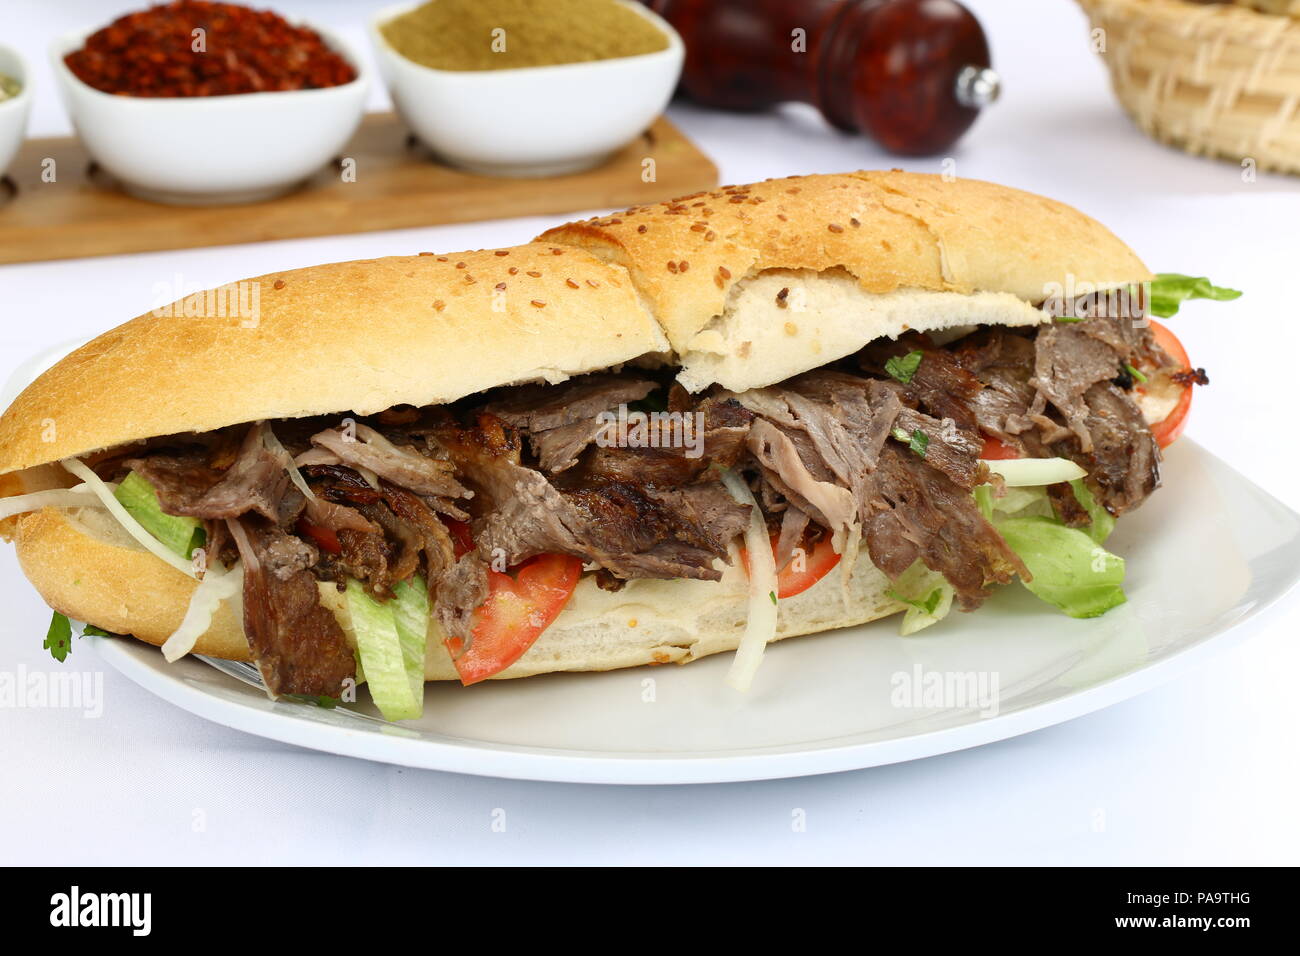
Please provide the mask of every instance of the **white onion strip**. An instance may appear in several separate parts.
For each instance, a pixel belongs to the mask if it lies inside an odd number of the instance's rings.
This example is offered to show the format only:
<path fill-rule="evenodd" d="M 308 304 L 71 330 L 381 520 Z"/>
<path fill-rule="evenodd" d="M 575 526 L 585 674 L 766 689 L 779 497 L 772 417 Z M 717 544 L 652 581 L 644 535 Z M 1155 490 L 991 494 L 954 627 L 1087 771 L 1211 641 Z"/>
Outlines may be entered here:
<path fill-rule="evenodd" d="M 748 555 L 749 573 L 749 593 L 746 625 L 725 682 L 737 691 L 747 692 L 761 662 L 766 645 L 775 637 L 779 611 L 776 604 L 777 582 L 775 558 L 761 510 L 750 489 L 734 470 L 724 470 L 722 474 L 723 483 L 737 503 L 750 506 L 750 523 L 745 532 L 745 544 Z"/>
<path fill-rule="evenodd" d="M 61 461 L 62 466 L 71 473 L 85 482 L 122 527 L 148 551 L 177 570 L 193 578 L 197 576 L 191 565 L 173 552 L 147 531 L 129 514 L 106 484 L 85 464 L 73 457 Z"/>
<path fill-rule="evenodd" d="M 71 488 L 56 488 L 14 496 L 0 498 L 0 520 L 18 514 L 40 510 L 46 507 L 64 508 L 85 507 L 98 507 L 103 506 L 90 486 L 84 483 Z"/>
<path fill-rule="evenodd" d="M 237 564 L 227 571 L 218 563 L 209 567 L 194 591 L 182 622 L 162 646 L 163 657 L 171 664 L 191 652 L 199 637 L 209 629 L 214 614 L 222 603 L 241 592 L 243 580 L 242 565 Z"/>
<path fill-rule="evenodd" d="M 270 425 L 265 425 L 262 430 L 263 443 L 266 449 L 280 461 L 292 482 L 309 501 L 316 501 L 316 496 L 301 473 L 293 458 L 274 433 Z"/>
<path fill-rule="evenodd" d="M 1088 472 L 1075 462 L 1061 458 L 1020 458 L 1022 459 L 984 460 L 990 471 L 1001 476 L 1007 487 L 1024 487 L 1046 485 L 1074 480 L 1085 477 Z"/>

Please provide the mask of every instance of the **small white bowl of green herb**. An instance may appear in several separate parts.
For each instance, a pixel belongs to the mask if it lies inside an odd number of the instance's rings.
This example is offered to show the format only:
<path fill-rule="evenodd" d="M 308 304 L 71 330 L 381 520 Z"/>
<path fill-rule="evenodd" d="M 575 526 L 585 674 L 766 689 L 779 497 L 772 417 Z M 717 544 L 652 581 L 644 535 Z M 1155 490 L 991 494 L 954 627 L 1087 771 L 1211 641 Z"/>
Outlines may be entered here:
<path fill-rule="evenodd" d="M 371 22 L 371 35 L 380 68 L 397 110 L 419 140 L 443 160 L 471 171 L 502 176 L 550 176 L 576 172 L 599 164 L 640 135 L 664 109 L 678 81 L 684 58 L 684 44 L 670 25 L 647 8 L 628 0 L 435 0 L 423 4 L 407 2 L 380 10 Z"/>
<path fill-rule="evenodd" d="M 0 176 L 7 170 L 24 139 L 32 99 L 29 86 L 29 73 L 23 60 L 13 49 L 0 45 Z"/>

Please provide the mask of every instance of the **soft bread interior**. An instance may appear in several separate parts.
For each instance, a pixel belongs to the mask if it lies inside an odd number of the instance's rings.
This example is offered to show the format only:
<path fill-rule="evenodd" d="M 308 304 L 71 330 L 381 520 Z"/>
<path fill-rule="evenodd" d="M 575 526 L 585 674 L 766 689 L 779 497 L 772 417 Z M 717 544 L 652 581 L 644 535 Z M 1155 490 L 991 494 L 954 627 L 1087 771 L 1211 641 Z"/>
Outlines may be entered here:
<path fill-rule="evenodd" d="M 896 338 L 905 331 L 938 332 L 981 324 L 1028 326 L 1050 321 L 1048 314 L 1011 293 L 978 292 L 970 295 L 909 289 L 880 294 L 866 292 L 856 279 L 840 268 L 826 271 L 771 269 L 736 283 L 730 291 L 724 311 L 691 339 L 680 359 L 679 381 L 694 393 L 717 383 L 734 392 L 768 386 L 853 353 L 877 338 Z"/>
<path fill-rule="evenodd" d="M 731 565 L 720 582 L 685 580 L 633 580 L 617 593 L 601 590 L 591 576 L 583 577 L 564 611 L 521 659 L 497 677 L 514 678 L 559 671 L 599 671 L 657 663 L 685 663 L 707 655 L 735 649 L 746 624 L 747 581 L 738 564 Z M 88 508 L 71 510 L 47 508 L 18 518 L 14 540 L 21 567 L 49 605 L 68 616 L 160 646 L 182 621 L 196 582 L 148 554 L 102 509 Z M 802 594 L 781 601 L 776 640 L 868 622 L 904 610 L 902 605 L 887 595 L 888 581 L 863 552 L 846 587 L 837 569 Z M 194 653 L 235 660 L 249 659 L 237 600 L 221 606 L 209 631 L 198 639 Z M 426 680 L 458 679 L 452 661 L 441 643 L 431 640 L 426 659 Z M 350 632 L 350 624 L 336 588 L 321 585 L 322 600 Z"/>

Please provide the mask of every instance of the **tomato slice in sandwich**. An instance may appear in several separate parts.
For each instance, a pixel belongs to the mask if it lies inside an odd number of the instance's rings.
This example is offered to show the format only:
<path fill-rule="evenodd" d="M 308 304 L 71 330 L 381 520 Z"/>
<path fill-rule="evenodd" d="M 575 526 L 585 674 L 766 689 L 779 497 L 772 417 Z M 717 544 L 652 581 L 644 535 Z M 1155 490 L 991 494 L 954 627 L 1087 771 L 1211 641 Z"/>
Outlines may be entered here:
<path fill-rule="evenodd" d="M 832 547 L 830 534 L 825 534 L 815 543 L 811 550 L 795 556 L 777 575 L 777 598 L 782 599 L 792 597 L 807 590 L 839 564 L 841 557 Z M 741 559 L 748 575 L 749 569 L 748 552 L 741 548 Z M 779 541 L 779 535 L 773 535 L 771 539 L 774 553 Z"/>
<path fill-rule="evenodd" d="M 462 683 L 467 686 L 488 678 L 504 670 L 520 658 L 562 611 L 577 585 L 583 566 L 582 559 L 566 555 L 546 554 L 533 557 L 515 568 L 512 574 L 488 570 L 489 595 L 474 615 L 472 623 L 472 639 L 467 650 L 461 638 L 447 638 L 445 643 L 451 653 Z"/>
<path fill-rule="evenodd" d="M 1150 426 L 1154 437 L 1161 448 L 1166 448 L 1176 440 L 1185 429 L 1192 399 L 1193 383 L 1190 377 L 1176 384 L 1180 387 L 1176 403 L 1165 419 Z M 1191 372 L 1192 368 L 1187 352 L 1177 337 L 1165 325 L 1150 319 L 1150 328 L 1156 343 L 1186 372 Z M 1146 392 L 1146 388 L 1139 386 L 1139 391 Z"/>

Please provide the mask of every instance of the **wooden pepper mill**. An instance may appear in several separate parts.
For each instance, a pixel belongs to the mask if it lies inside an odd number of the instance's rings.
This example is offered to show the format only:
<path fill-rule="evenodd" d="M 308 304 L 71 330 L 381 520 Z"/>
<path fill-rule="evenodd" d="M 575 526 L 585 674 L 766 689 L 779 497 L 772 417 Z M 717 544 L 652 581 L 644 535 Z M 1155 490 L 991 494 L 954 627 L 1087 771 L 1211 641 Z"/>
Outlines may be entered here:
<path fill-rule="evenodd" d="M 847 131 L 867 133 L 892 152 L 908 155 L 935 155 L 953 144 L 1000 91 L 1000 77 L 992 70 L 986 37 L 975 16 L 954 0 L 641 0 L 676 28 L 687 46 L 680 91 L 702 104 L 735 110 L 756 110 L 792 100 L 814 104 L 832 124 Z"/>

